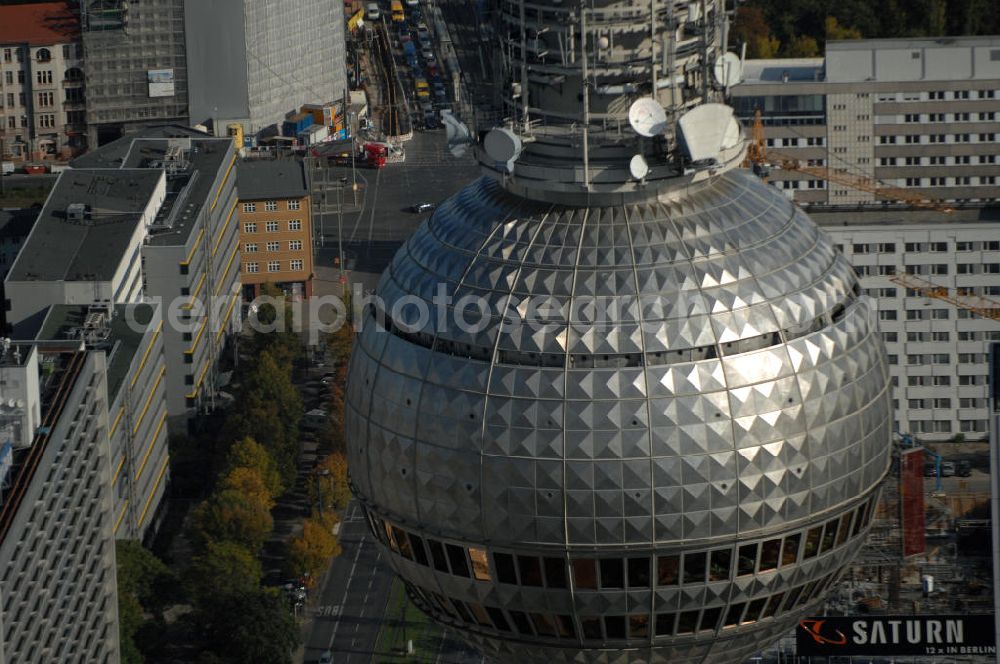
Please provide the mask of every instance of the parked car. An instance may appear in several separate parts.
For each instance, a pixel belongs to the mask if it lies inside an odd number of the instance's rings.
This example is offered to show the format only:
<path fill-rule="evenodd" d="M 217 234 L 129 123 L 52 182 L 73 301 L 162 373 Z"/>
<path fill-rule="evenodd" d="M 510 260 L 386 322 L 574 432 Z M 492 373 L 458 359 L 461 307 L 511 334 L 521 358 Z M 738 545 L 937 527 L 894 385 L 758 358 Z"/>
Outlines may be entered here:
<path fill-rule="evenodd" d="M 430 95 L 429 87 L 427 81 L 421 77 L 415 78 L 414 86 L 417 97 L 421 99 L 427 99 Z"/>
<path fill-rule="evenodd" d="M 436 77 L 438 74 L 438 66 L 436 62 L 433 58 L 427 59 L 427 73 L 429 77 Z"/>
<path fill-rule="evenodd" d="M 955 464 L 949 461 L 941 461 L 941 477 L 951 477 L 955 475 L 956 471 Z"/>
<path fill-rule="evenodd" d="M 440 122 L 435 114 L 432 110 L 431 112 L 425 112 L 424 121 L 425 127 L 428 129 L 435 129 L 440 127 Z"/>
<path fill-rule="evenodd" d="M 934 477 L 937 471 L 935 462 L 931 461 L 932 462 L 925 462 L 924 467 L 924 477 Z"/>
<path fill-rule="evenodd" d="M 317 664 L 333 664 L 333 656 L 332 651 L 328 650 L 321 654 L 320 658 L 317 660 Z"/>
<path fill-rule="evenodd" d="M 971 462 L 967 460 L 962 460 L 957 462 L 956 467 L 956 475 L 960 477 L 969 477 L 972 473 L 972 469 Z"/>
<path fill-rule="evenodd" d="M 419 0 L 405 0 L 405 4 L 409 7 L 417 7 L 419 3 Z"/>
<path fill-rule="evenodd" d="M 435 55 L 432 48 L 428 46 L 423 46 L 421 50 L 421 55 L 425 61 L 431 61 L 435 60 Z"/>
<path fill-rule="evenodd" d="M 436 208 L 436 204 L 428 202 L 421 202 L 415 204 L 411 206 L 411 210 L 415 213 L 421 213 L 431 211 Z"/>
<path fill-rule="evenodd" d="M 376 21 L 380 19 L 381 15 L 380 10 L 377 3 L 371 2 L 366 6 L 365 13 L 365 18 Z"/>

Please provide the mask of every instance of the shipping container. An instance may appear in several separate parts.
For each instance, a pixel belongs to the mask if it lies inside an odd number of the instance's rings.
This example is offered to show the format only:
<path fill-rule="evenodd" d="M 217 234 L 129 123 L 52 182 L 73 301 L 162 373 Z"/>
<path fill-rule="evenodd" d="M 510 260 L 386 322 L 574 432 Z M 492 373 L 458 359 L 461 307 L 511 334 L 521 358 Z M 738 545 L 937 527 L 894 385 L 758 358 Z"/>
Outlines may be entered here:
<path fill-rule="evenodd" d="M 313 146 L 327 140 L 330 136 L 329 127 L 325 125 L 313 125 L 298 134 L 299 144 L 306 146 Z"/>
<path fill-rule="evenodd" d="M 300 112 L 289 117 L 282 123 L 282 135 L 286 137 L 294 138 L 303 131 L 314 123 L 313 115 Z"/>

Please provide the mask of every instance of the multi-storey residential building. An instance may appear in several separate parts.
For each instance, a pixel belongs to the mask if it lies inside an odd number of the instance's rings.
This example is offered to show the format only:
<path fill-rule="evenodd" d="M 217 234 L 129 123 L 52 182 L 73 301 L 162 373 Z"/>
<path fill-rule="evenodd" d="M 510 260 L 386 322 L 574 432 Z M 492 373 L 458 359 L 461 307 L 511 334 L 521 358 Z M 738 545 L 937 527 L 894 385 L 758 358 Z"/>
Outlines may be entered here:
<path fill-rule="evenodd" d="M 166 371 L 160 310 L 156 304 L 101 306 L 56 305 L 49 308 L 36 332 L 26 328 L 15 330 L 18 338 L 32 338 L 43 349 L 77 346 L 105 353 L 108 412 L 108 433 L 111 443 L 112 477 L 114 508 L 113 536 L 117 539 L 145 540 L 155 533 L 168 480 L 168 464 L 166 390 Z"/>
<path fill-rule="evenodd" d="M 135 169 L 125 170 L 71 169 L 61 174 L 5 281 L 7 320 L 9 325 L 16 325 L 42 312 L 51 304 L 119 304 L 139 301 L 142 295 L 141 250 L 167 197 L 167 177 L 163 170 Z"/>
<path fill-rule="evenodd" d="M 188 123 L 187 66 L 185 44 L 184 0 L 144 0 L 140 3 L 123 0 L 83 0 L 79 3 L 87 85 L 86 120 L 90 147 L 102 145 L 121 136 L 127 131 L 165 122 Z"/>
<path fill-rule="evenodd" d="M 212 405 L 217 391 L 221 350 L 239 324 L 238 237 L 235 156 L 232 140 L 206 137 L 197 131 L 159 128 L 150 133 L 158 137 L 121 139 L 76 160 L 74 168 L 61 175 L 5 283 L 9 324 L 17 325 L 43 314 L 47 306 L 57 304 L 128 304 L 150 299 L 160 302 L 164 323 L 162 334 L 167 370 L 165 377 L 168 413 L 178 424 L 199 407 Z"/>
<path fill-rule="evenodd" d="M 320 103 L 344 98 L 347 90 L 343 4 L 326 0 L 185 0 L 187 62 L 198 63 L 187 72 L 191 122 L 211 123 L 216 135 L 224 136 L 229 123 L 241 123 L 248 134 L 255 134 L 264 128 L 282 121 L 288 113 L 308 103 Z"/>
<path fill-rule="evenodd" d="M 926 198 L 964 202 L 992 200 L 1000 197 L 1000 154 L 996 154 L 1000 131 L 1000 37 L 842 41 L 827 43 L 826 58 L 747 61 L 744 81 L 733 88 L 731 102 L 744 123 L 751 122 L 757 108 L 763 115 L 769 149 L 799 160 L 802 165 L 827 167 L 838 174 L 869 179 L 874 185 L 902 187 Z M 870 203 L 880 200 L 874 193 L 816 177 L 804 172 L 774 168 L 770 180 L 801 204 L 843 204 Z"/>
<path fill-rule="evenodd" d="M 0 157 L 36 160 L 47 158 L 68 158 L 85 149 L 84 116 L 85 100 L 79 25 L 77 17 L 65 2 L 0 5 L 0 149 Z"/>
<path fill-rule="evenodd" d="M 313 257 L 311 235 L 311 200 L 302 162 L 287 160 L 249 160 L 238 164 L 239 218 L 241 250 L 241 279 L 245 298 L 249 300 L 259 295 L 261 283 L 272 283 L 291 293 L 308 297 L 312 295 Z"/>
<path fill-rule="evenodd" d="M 113 528 L 114 520 L 111 483 L 112 463 L 109 435 L 104 353 L 72 349 L 45 350 L 36 346 L 3 343 L 0 359 L 0 378 L 4 401 L 1 423 L 5 442 L 0 448 L 0 538 L 0 662 L 43 664 L 56 661 L 114 664 L 119 661 L 117 593 Z"/>
<path fill-rule="evenodd" d="M 960 209 L 948 216 L 934 211 L 811 211 L 811 216 L 821 225 L 853 265 L 865 293 L 876 299 L 880 330 L 886 345 L 892 379 L 896 430 L 913 434 L 923 441 L 947 440 L 959 435 L 968 440 L 985 440 L 989 426 L 986 355 L 991 341 L 1000 340 L 1000 324 L 942 300 L 925 297 L 890 279 L 896 274 L 908 274 L 946 289 L 953 294 L 966 293 L 957 299 L 981 306 L 1000 308 L 1000 208 Z"/>
<path fill-rule="evenodd" d="M 164 315 L 163 340 L 168 370 L 166 376 L 168 411 L 172 417 L 213 405 L 219 385 L 218 362 L 230 334 L 239 329 L 239 249 L 237 215 L 236 154 L 231 139 L 205 137 L 197 131 L 155 127 L 150 133 L 118 140 L 75 161 L 80 167 L 116 165 L 121 173 L 136 169 L 166 174 L 166 199 L 154 219 L 142 249 L 144 296 L 160 300 Z"/>

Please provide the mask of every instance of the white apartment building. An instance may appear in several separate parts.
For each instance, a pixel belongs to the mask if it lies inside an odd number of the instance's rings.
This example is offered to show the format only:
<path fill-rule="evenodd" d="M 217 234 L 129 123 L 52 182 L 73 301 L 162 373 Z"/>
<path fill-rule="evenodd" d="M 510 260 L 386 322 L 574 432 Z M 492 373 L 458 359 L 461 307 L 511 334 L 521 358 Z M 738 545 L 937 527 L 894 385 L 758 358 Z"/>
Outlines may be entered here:
<path fill-rule="evenodd" d="M 987 397 L 987 354 L 991 341 L 1000 340 L 1000 320 L 990 320 L 942 299 L 923 296 L 892 280 L 893 275 L 908 274 L 946 289 L 963 304 L 1000 308 L 1000 208 L 958 210 L 949 215 L 933 211 L 821 212 L 814 208 L 810 214 L 830 236 L 854 267 L 865 293 L 876 299 L 880 326 L 886 346 L 894 389 L 895 429 L 926 441 L 950 440 L 959 435 L 967 440 L 986 440 L 990 424 Z"/>
<path fill-rule="evenodd" d="M 2 146 L 0 157 L 34 160 L 46 158 L 69 158 L 86 148 L 84 77 L 78 18 L 66 3 L 43 3 L 0 5 L 0 142 Z"/>
<path fill-rule="evenodd" d="M 937 39 L 892 39 L 828 42 L 825 58 L 757 60 L 746 61 L 744 81 L 732 88 L 731 102 L 744 123 L 751 123 L 756 109 L 762 112 L 768 150 L 799 160 L 802 166 L 824 167 L 851 178 L 868 179 L 875 187 L 901 187 L 933 200 L 976 203 L 1000 198 L 1000 37 L 941 38 Z M 772 169 L 770 181 L 802 205 L 872 203 L 883 199 L 873 192 L 823 179 L 807 172 L 776 167 Z"/>
<path fill-rule="evenodd" d="M 17 419 L 22 432 L 0 448 L 0 562 L 0 663 L 47 664 L 54 662 L 80 662 L 112 664 L 119 662 L 117 591 L 113 527 L 110 450 L 104 353 L 65 349 L 45 351 L 35 345 L 1 345 L 0 368 L 8 411 L 0 419 L 0 426 L 8 433 Z M 33 412 L 39 416 L 38 425 L 30 427 Z"/>

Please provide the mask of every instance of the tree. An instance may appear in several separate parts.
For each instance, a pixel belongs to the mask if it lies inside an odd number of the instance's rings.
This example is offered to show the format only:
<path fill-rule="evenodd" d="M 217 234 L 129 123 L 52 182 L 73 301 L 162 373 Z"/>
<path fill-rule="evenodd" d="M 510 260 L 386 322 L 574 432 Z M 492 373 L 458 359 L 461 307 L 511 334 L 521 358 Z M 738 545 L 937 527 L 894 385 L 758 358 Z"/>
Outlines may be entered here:
<path fill-rule="evenodd" d="M 835 17 L 827 16 L 825 20 L 825 38 L 827 41 L 838 40 L 843 40 L 862 39 L 862 35 L 860 31 L 854 28 L 846 27 L 840 25 Z"/>
<path fill-rule="evenodd" d="M 220 478 L 220 482 L 217 490 L 222 492 L 230 490 L 237 491 L 253 501 L 266 505 L 269 511 L 275 505 L 272 495 L 257 469 L 239 466 L 232 469 Z"/>
<path fill-rule="evenodd" d="M 198 622 L 203 626 L 204 646 L 223 662 L 235 664 L 244 664 L 248 662 L 266 662 L 270 664 L 292 664 L 291 651 L 299 644 L 299 630 L 285 600 L 275 588 L 231 591 L 221 588 L 212 596 L 212 602 L 198 610 Z"/>
<path fill-rule="evenodd" d="M 261 296 L 273 299 L 281 310 L 277 311 L 274 304 L 265 301 L 259 305 L 255 317 L 263 327 L 269 327 L 277 321 L 279 313 L 284 317 L 277 330 L 267 332 L 255 330 L 248 342 L 251 355 L 258 355 L 267 351 L 282 364 L 289 366 L 302 353 L 302 345 L 300 337 L 293 329 L 294 320 L 292 312 L 292 305 L 285 296 L 281 289 L 273 284 L 266 283 L 261 286 Z"/>
<path fill-rule="evenodd" d="M 345 508 L 353 497 L 348 483 L 348 468 L 346 457 L 341 452 L 335 452 L 325 457 L 317 466 L 309 483 L 310 501 L 314 504 L 319 502 L 324 510 L 341 510 Z"/>
<path fill-rule="evenodd" d="M 263 446 L 251 437 L 246 436 L 231 447 L 228 456 L 229 469 L 241 467 L 254 469 L 259 473 L 272 498 L 279 496 L 284 490 L 279 472 L 274 460 Z"/>
<path fill-rule="evenodd" d="M 259 496 L 251 496 L 234 489 L 225 489 L 217 492 L 195 509 L 194 516 L 193 540 L 203 550 L 207 549 L 209 541 L 214 540 L 220 541 L 227 540 L 244 546 L 252 552 L 256 553 L 267 539 L 273 529 L 273 520 L 270 511 L 270 501 L 261 500 Z"/>
<path fill-rule="evenodd" d="M 795 36 L 788 44 L 784 55 L 791 58 L 802 58 L 815 57 L 819 55 L 819 47 L 817 42 L 814 38 L 805 35 Z"/>
<path fill-rule="evenodd" d="M 202 606 L 211 601 L 206 595 L 214 594 L 219 587 L 231 591 L 247 592 L 258 589 L 262 574 L 261 562 L 246 548 L 236 542 L 208 540 L 202 552 L 194 557 L 187 573 L 187 581 L 197 604 Z"/>
<path fill-rule="evenodd" d="M 327 345 L 328 351 L 334 359 L 334 363 L 342 372 L 346 370 L 347 364 L 353 349 L 354 339 L 355 338 L 353 326 L 346 322 L 340 328 L 327 337 Z"/>
<path fill-rule="evenodd" d="M 170 569 L 152 553 L 135 541 L 117 540 L 116 550 L 119 620 L 119 636 L 122 661 L 128 664 L 143 664 L 143 654 L 137 642 L 137 634 L 146 622 L 145 612 L 158 613 L 173 599 L 171 589 L 174 585 L 174 576 Z"/>
<path fill-rule="evenodd" d="M 297 576 L 308 576 L 314 579 L 319 577 L 329 564 L 330 560 L 341 553 L 341 548 L 336 538 L 332 533 L 332 528 L 338 520 L 335 514 L 327 513 L 321 517 L 317 516 L 304 521 L 302 534 L 292 539 L 288 545 L 288 551 L 287 562 L 290 574 Z"/>
<path fill-rule="evenodd" d="M 780 42 L 771 36 L 771 30 L 760 7 L 743 5 L 739 7 L 736 11 L 731 33 L 737 43 L 747 43 L 748 57 L 753 58 L 772 58 L 776 56 L 780 46 Z"/>

